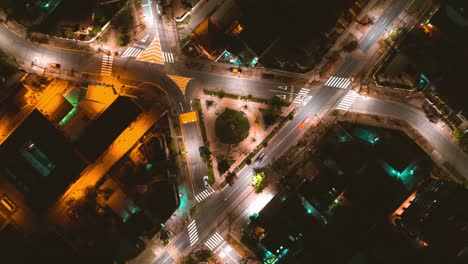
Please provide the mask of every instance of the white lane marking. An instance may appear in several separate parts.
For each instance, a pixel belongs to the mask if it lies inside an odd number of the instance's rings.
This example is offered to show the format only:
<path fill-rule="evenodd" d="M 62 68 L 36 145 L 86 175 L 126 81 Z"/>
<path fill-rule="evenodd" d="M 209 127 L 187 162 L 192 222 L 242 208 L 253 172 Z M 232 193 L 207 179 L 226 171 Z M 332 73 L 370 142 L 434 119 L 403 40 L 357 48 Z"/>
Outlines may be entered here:
<path fill-rule="evenodd" d="M 209 249 L 213 251 L 220 243 L 225 242 L 223 237 L 221 236 L 216 232 L 207 240 L 205 244 Z"/>
<path fill-rule="evenodd" d="M 187 230 L 188 230 L 189 239 L 191 246 L 198 240 L 198 234 L 195 220 L 193 220 L 188 226 Z"/>
<path fill-rule="evenodd" d="M 325 82 L 324 86 L 332 87 L 336 88 L 347 89 L 351 83 L 351 79 L 350 78 L 338 77 L 332 76 Z"/>
<path fill-rule="evenodd" d="M 209 185 L 209 187 L 200 193 L 195 196 L 195 199 L 199 202 L 201 202 L 215 192 L 214 191 Z"/>
<path fill-rule="evenodd" d="M 101 70 L 101 75 L 103 75 L 108 76 L 112 74 L 113 56 L 104 55 L 102 59 Z"/>
<path fill-rule="evenodd" d="M 354 102 L 358 96 L 358 93 L 353 90 L 351 91 L 349 91 L 343 98 L 339 104 L 336 109 L 343 110 L 349 110 L 352 106 L 354 103 Z"/>

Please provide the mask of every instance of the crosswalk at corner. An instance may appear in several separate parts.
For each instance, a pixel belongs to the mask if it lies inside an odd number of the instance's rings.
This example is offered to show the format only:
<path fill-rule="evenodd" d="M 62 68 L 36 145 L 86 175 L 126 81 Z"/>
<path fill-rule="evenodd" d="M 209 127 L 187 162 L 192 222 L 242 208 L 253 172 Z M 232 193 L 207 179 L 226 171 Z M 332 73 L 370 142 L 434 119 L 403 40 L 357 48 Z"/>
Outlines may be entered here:
<path fill-rule="evenodd" d="M 163 55 L 164 61 L 169 63 L 173 63 L 175 62 L 173 54 L 170 52 L 163 52 Z"/>
<path fill-rule="evenodd" d="M 104 55 L 102 59 L 101 70 L 101 75 L 108 76 L 109 76 L 112 74 L 113 56 Z"/>
<path fill-rule="evenodd" d="M 225 242 L 225 241 L 222 236 L 215 232 L 205 243 L 206 246 L 212 251 L 214 251 L 215 248 L 223 242 Z"/>
<path fill-rule="evenodd" d="M 351 83 L 351 79 L 349 78 L 340 77 L 332 76 L 325 82 L 324 86 L 332 87 L 337 88 L 343 89 L 347 89 Z"/>
<path fill-rule="evenodd" d="M 306 88 L 301 88 L 299 92 L 295 97 L 293 101 L 295 103 L 302 105 L 304 105 L 308 103 L 312 97 L 308 95 L 310 91 L 310 89 Z"/>
<path fill-rule="evenodd" d="M 341 110 L 349 110 L 352 106 L 354 102 L 359 95 L 356 91 L 352 90 L 346 94 L 340 102 L 336 109 Z"/>
<path fill-rule="evenodd" d="M 144 52 L 144 49 L 143 49 L 136 47 L 129 47 L 122 53 L 121 57 L 137 57 L 142 53 Z"/>
<path fill-rule="evenodd" d="M 190 244 L 192 247 L 198 240 L 198 233 L 195 220 L 193 220 L 188 226 L 187 228 Z"/>
<path fill-rule="evenodd" d="M 205 199 L 209 196 L 214 193 L 214 191 L 209 185 L 208 188 L 207 188 L 203 191 L 195 196 L 195 199 L 199 202 L 203 201 Z"/>

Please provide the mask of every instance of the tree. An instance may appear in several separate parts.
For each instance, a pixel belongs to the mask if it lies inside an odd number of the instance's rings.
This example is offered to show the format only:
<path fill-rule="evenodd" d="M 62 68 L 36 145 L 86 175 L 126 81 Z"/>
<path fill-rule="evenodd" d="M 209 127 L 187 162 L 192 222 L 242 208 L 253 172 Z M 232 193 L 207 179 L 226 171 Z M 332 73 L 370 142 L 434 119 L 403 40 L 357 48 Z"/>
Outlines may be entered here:
<path fill-rule="evenodd" d="M 231 186 L 234 184 L 235 180 L 237 177 L 236 173 L 234 172 L 228 172 L 225 178 L 226 182 Z"/>
<path fill-rule="evenodd" d="M 230 166 L 230 164 L 228 160 L 226 159 L 222 159 L 218 164 L 218 170 L 220 174 L 222 174 L 227 171 L 229 170 Z"/>
<path fill-rule="evenodd" d="M 208 163 L 210 161 L 210 157 L 211 153 L 208 147 L 204 146 L 202 146 L 199 148 L 199 152 L 203 162 L 206 163 Z"/>
<path fill-rule="evenodd" d="M 358 42 L 355 40 L 348 42 L 347 44 L 343 46 L 343 50 L 347 52 L 351 52 L 355 50 L 358 46 Z"/>
<path fill-rule="evenodd" d="M 220 90 L 218 93 L 218 97 L 221 99 L 224 98 L 225 94 L 225 91 L 224 90 Z"/>
<path fill-rule="evenodd" d="M 74 33 L 72 28 L 68 27 L 64 29 L 64 35 L 66 38 L 70 38 L 70 39 L 74 38 Z"/>
<path fill-rule="evenodd" d="M 213 252 L 209 250 L 204 249 L 197 251 L 195 254 L 199 261 L 205 261 L 207 260 L 213 256 Z"/>
<path fill-rule="evenodd" d="M 252 185 L 254 186 L 256 194 L 262 192 L 265 187 L 267 186 L 266 175 L 262 168 L 254 168 L 254 173 L 252 177 Z"/>
<path fill-rule="evenodd" d="M 222 143 L 229 144 L 238 144 L 248 136 L 250 128 L 249 122 L 248 121 L 244 114 L 238 111 L 230 109 L 227 109 L 217 117 L 215 124 L 215 133 Z"/>

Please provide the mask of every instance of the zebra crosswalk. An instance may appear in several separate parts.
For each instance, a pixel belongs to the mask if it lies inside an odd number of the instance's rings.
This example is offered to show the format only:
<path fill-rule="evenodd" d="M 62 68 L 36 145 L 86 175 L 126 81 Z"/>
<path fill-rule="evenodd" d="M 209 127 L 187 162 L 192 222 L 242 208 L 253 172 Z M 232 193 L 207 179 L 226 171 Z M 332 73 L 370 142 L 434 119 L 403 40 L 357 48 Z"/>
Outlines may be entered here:
<path fill-rule="evenodd" d="M 190 241 L 191 246 L 195 244 L 198 240 L 198 233 L 195 220 L 193 220 L 188 226 L 187 230 L 188 230 L 189 241 Z"/>
<path fill-rule="evenodd" d="M 173 63 L 175 62 L 173 54 L 170 52 L 163 52 L 163 58 L 165 62 Z"/>
<path fill-rule="evenodd" d="M 113 56 L 104 55 L 102 60 L 101 69 L 101 75 L 108 76 L 109 76 L 112 74 Z"/>
<path fill-rule="evenodd" d="M 351 83 L 351 79 L 350 78 L 346 78 L 333 76 L 326 81 L 324 85 L 326 86 L 343 89 L 347 89 Z"/>
<path fill-rule="evenodd" d="M 310 89 L 306 88 L 301 88 L 301 89 L 297 95 L 296 95 L 294 100 L 292 101 L 295 103 L 304 105 L 308 103 L 312 97 L 308 95 L 310 91 Z"/>
<path fill-rule="evenodd" d="M 203 191 L 195 196 L 195 199 L 199 202 L 203 201 L 205 199 L 209 196 L 214 193 L 214 191 L 209 185 L 208 188 L 207 188 Z"/>
<path fill-rule="evenodd" d="M 122 53 L 121 57 L 135 57 L 135 58 L 139 56 L 140 54 L 144 52 L 144 49 L 143 49 L 136 47 L 129 47 Z"/>
<path fill-rule="evenodd" d="M 356 91 L 352 90 L 346 94 L 340 102 L 336 109 L 341 110 L 349 110 L 352 106 L 354 102 L 359 95 Z"/>
<path fill-rule="evenodd" d="M 206 246 L 212 251 L 219 245 L 223 242 L 225 242 L 225 241 L 222 236 L 215 232 L 205 243 Z"/>

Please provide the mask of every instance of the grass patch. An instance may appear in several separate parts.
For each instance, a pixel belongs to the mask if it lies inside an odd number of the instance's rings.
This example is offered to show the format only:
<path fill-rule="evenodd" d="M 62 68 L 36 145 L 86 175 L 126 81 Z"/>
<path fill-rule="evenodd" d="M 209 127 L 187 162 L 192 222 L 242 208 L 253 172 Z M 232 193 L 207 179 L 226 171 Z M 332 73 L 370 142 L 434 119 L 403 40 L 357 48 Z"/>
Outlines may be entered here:
<path fill-rule="evenodd" d="M 234 99 L 238 99 L 239 97 L 238 95 L 230 93 L 227 93 L 223 90 L 215 91 L 203 89 L 204 94 L 220 97 L 219 98 L 221 99 L 225 97 L 228 98 Z"/>
<path fill-rule="evenodd" d="M 188 44 L 188 43 L 192 41 L 192 36 L 189 35 L 185 37 L 180 41 L 180 46 L 183 47 Z"/>
<path fill-rule="evenodd" d="M 227 181 L 225 179 L 220 185 L 221 188 L 223 188 L 227 185 Z"/>
<path fill-rule="evenodd" d="M 202 112 L 201 103 L 199 99 L 195 99 L 194 101 L 195 103 L 195 107 L 199 117 L 200 130 L 201 130 L 203 142 L 204 144 L 203 148 L 209 152 L 209 144 L 206 133 L 206 129 L 205 126 Z M 202 156 L 203 161 L 206 162 L 208 168 L 207 170 L 208 182 L 211 186 L 215 181 L 213 169 L 212 164 L 211 157 L 212 156 L 207 153 L 206 152 L 207 156 Z"/>
<path fill-rule="evenodd" d="M 211 185 L 215 182 L 214 173 L 213 167 L 210 165 L 209 165 L 207 170 L 208 182 Z"/>

